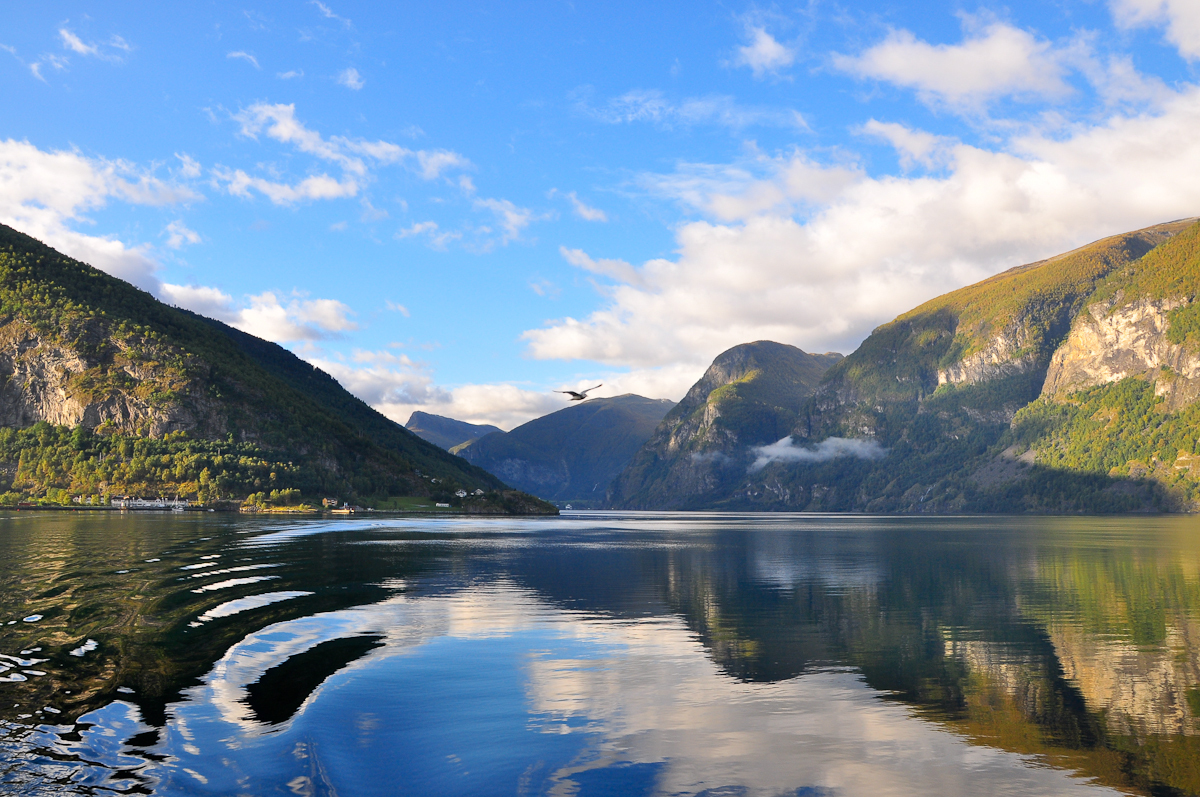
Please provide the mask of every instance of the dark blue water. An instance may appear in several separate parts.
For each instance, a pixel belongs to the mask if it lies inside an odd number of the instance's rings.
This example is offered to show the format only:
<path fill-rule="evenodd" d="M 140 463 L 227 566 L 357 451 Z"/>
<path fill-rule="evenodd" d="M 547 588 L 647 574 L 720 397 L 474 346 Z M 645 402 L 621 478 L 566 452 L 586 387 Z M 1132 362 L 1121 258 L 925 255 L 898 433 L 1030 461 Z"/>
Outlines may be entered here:
<path fill-rule="evenodd" d="M 208 515 L 31 515 L 0 515 L 0 792 L 17 794 L 476 795 L 732 795 L 1195 794 L 1200 783 L 1200 522 L 1191 518 L 1081 519 L 888 519 L 765 515 L 580 515 L 551 519 L 277 521 Z"/>

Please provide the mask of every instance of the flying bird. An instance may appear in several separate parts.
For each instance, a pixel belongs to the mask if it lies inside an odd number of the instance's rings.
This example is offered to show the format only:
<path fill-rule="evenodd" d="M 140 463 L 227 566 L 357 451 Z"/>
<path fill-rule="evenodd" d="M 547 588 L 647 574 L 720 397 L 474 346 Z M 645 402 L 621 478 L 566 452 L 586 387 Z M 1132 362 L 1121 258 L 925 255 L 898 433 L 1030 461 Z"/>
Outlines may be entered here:
<path fill-rule="evenodd" d="M 587 398 L 587 393 L 602 386 L 602 383 L 590 388 L 578 392 L 569 390 L 559 391 L 552 391 L 554 392 L 566 394 L 570 395 L 570 401 L 581 401 Z"/>

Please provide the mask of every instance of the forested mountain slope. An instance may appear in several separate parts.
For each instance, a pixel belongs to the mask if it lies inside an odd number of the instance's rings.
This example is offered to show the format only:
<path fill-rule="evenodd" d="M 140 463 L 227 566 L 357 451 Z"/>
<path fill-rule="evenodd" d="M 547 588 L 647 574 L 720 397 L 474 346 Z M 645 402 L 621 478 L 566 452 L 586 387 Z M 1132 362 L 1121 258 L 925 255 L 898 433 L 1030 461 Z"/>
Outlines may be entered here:
<path fill-rule="evenodd" d="M 1107 238 L 1063 255 L 1016 268 L 933 300 L 876 329 L 856 351 L 832 367 L 797 412 L 795 424 L 774 445 L 748 445 L 730 452 L 713 488 L 675 506 L 891 512 L 1022 511 L 1075 512 L 1168 510 L 1196 506 L 1200 465 L 1195 439 L 1200 436 L 1200 304 L 1200 228 L 1189 218 Z M 638 481 L 631 468 L 617 482 Z M 672 506 L 662 497 L 641 506 Z"/>
<path fill-rule="evenodd" d="M 216 322 L 163 304 L 143 291 L 70 258 L 13 229 L 0 225 L 0 492 L 10 504 L 19 498 L 58 501 L 72 495 L 96 496 L 117 493 L 178 495 L 207 501 L 276 495 L 280 501 L 328 495 L 360 501 L 397 496 L 439 495 L 455 487 L 504 489 L 499 479 L 412 435 L 344 390 L 332 378 L 281 348 Z"/>

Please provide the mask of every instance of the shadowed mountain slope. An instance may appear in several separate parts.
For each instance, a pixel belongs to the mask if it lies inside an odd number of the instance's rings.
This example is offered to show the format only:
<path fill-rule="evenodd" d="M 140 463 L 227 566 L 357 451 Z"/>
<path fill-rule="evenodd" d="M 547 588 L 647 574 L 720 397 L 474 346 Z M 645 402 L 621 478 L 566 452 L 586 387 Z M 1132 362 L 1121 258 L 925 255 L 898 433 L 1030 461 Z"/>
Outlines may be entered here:
<path fill-rule="evenodd" d="M 414 411 L 404 427 L 409 431 L 428 441 L 448 451 L 456 447 L 492 433 L 503 431 L 497 427 L 490 425 L 477 425 L 442 416 L 418 411 Z"/>
<path fill-rule="evenodd" d="M 809 354 L 795 347 L 768 341 L 739 345 L 721 354 L 681 402 L 669 413 L 611 488 L 609 499 L 614 506 L 629 508 L 681 508 L 709 500 L 744 472 L 747 447 L 774 442 L 792 430 L 803 401 L 810 395 L 826 371 L 843 358 L 839 353 Z"/>
<path fill-rule="evenodd" d="M 607 487 L 654 431 L 659 422 L 675 404 L 669 401 L 627 394 L 615 397 L 591 399 L 529 422 L 507 433 L 493 433 L 454 450 L 465 459 L 490 471 L 514 486 L 548 500 L 577 502 L 581 505 L 602 505 Z"/>

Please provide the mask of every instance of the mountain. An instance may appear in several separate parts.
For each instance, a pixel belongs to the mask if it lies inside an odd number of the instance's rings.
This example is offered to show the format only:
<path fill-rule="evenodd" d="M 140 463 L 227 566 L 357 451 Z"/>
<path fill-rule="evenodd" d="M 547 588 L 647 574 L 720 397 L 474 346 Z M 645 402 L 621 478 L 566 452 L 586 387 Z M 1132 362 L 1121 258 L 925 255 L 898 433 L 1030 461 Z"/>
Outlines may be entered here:
<path fill-rule="evenodd" d="M 404 428 L 428 441 L 448 451 L 458 446 L 489 434 L 503 431 L 493 425 L 476 425 L 446 417 L 418 411 L 414 411 Z"/>
<path fill-rule="evenodd" d="M 333 378 L 282 348 L 212 320 L 162 304 L 147 293 L 62 254 L 13 229 L 0 225 L 0 505 L 27 499 L 55 503 L 110 494 L 177 495 L 207 502 L 248 499 L 263 506 L 286 505 L 328 497 L 380 505 L 405 496 L 449 498 L 456 488 L 483 489 L 490 497 L 467 503 L 500 511 L 552 511 L 551 507 L 508 490 L 500 480 L 408 432 L 344 390 Z"/>
<path fill-rule="evenodd" d="M 770 445 L 749 446 L 731 454 L 730 476 L 706 493 L 692 493 L 689 505 L 744 509 L 893 512 L 1087 512 L 1160 511 L 1198 506 L 1200 470 L 1200 303 L 1200 228 L 1192 218 L 1106 238 L 1068 253 L 1016 268 L 937 298 L 877 328 L 856 351 L 832 367 L 800 410 L 789 434 Z"/>
<path fill-rule="evenodd" d="M 744 458 L 751 447 L 777 441 L 794 427 L 803 401 L 811 394 L 827 370 L 843 358 L 839 353 L 809 354 L 793 346 L 767 341 L 739 345 L 719 355 L 701 379 L 689 391 L 682 401 L 669 413 L 627 467 L 613 483 L 608 500 L 612 505 L 627 508 L 684 508 L 719 494 L 745 472 Z"/>
<path fill-rule="evenodd" d="M 496 432 L 455 449 L 459 455 L 521 489 L 547 500 L 596 506 L 604 504 L 607 486 L 655 430 L 660 421 L 675 405 L 670 401 L 628 394 L 610 398 L 593 398 L 531 421 L 508 432 Z"/>

